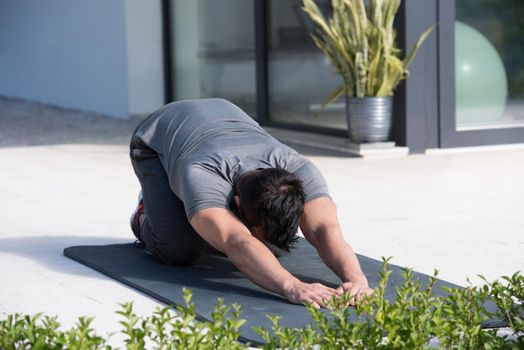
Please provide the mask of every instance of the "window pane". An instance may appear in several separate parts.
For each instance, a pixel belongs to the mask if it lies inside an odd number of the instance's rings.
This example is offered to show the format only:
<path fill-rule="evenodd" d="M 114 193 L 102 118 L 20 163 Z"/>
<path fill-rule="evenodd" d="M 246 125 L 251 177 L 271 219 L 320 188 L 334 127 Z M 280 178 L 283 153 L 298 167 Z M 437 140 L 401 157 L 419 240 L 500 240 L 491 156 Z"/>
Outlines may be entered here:
<path fill-rule="evenodd" d="M 309 35 L 313 27 L 311 22 L 301 8 L 301 1 L 289 0 L 270 0 L 269 5 L 268 61 L 270 117 L 271 120 L 297 124 L 305 124 L 340 129 L 346 129 L 345 108 L 344 100 L 340 99 L 323 110 L 321 105 L 328 94 L 341 84 L 341 79 L 333 73 L 333 69 L 330 63 L 314 45 Z M 330 11 L 330 0 L 316 0 L 317 5 L 323 10 Z"/>
<path fill-rule="evenodd" d="M 255 118 L 256 107 L 255 74 L 254 0 L 173 0 L 172 5 L 172 13 L 174 49 L 174 87 L 176 99 L 184 99 L 218 97 L 229 99 Z"/>
<path fill-rule="evenodd" d="M 457 130 L 461 130 L 498 128 L 524 126 L 524 20 L 524 0 L 456 0 L 455 52 Z"/>

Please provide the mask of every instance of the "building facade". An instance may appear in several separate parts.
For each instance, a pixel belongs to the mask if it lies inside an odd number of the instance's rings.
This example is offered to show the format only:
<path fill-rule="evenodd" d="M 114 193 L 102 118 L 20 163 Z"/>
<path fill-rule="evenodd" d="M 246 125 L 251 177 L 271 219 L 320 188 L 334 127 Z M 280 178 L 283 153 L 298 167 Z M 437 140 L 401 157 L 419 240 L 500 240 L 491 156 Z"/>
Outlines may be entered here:
<path fill-rule="evenodd" d="M 344 137 L 347 131 L 344 103 L 342 99 L 325 108 L 321 107 L 324 98 L 340 82 L 329 63 L 311 41 L 309 33 L 314 27 L 301 9 L 301 0 L 111 0 L 75 1 L 53 0 L 44 2 L 0 0 L 0 43 L 10 54 L 0 53 L 0 74 L 8 78 L 0 82 L 0 95 L 22 97 L 114 115 L 146 114 L 166 102 L 190 98 L 223 97 L 235 102 L 263 125 L 308 131 Z M 404 0 L 395 21 L 400 48 L 410 48 L 426 28 L 437 25 L 423 45 L 411 67 L 408 79 L 397 88 L 394 97 L 394 123 L 390 139 L 400 145 L 409 147 L 410 153 L 423 153 L 426 149 L 516 143 L 524 143 L 524 42 L 523 29 L 524 1 L 514 0 Z M 330 0 L 316 0 L 319 7 L 326 12 L 330 11 Z M 30 67 L 24 75 L 19 72 L 24 64 Z M 50 26 L 55 30 L 48 33 L 41 30 Z M 68 52 L 77 56 L 70 63 Z M 54 88 L 44 93 L 49 82 Z M 54 20 L 46 24 L 44 18 Z"/>
<path fill-rule="evenodd" d="M 164 70 L 162 48 L 163 39 L 161 9 L 161 1 L 125 0 L 35 0 L 0 0 L 0 96 L 14 97 L 99 113 L 110 116 L 124 118 L 131 114 L 146 114 L 164 103 Z"/>

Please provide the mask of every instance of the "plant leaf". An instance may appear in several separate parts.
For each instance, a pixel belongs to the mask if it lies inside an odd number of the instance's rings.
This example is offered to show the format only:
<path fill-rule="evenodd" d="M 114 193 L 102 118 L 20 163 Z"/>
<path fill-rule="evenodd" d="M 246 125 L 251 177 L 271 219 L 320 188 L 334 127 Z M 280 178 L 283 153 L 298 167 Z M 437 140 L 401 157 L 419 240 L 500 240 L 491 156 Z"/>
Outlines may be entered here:
<path fill-rule="evenodd" d="M 409 53 L 405 58 L 403 64 L 404 64 L 404 68 L 407 69 L 414 59 L 416 54 L 418 50 L 422 44 L 431 33 L 435 26 L 436 25 L 433 25 L 424 32 L 419 38 L 417 42 L 412 48 Z"/>
<path fill-rule="evenodd" d="M 344 86 L 345 85 L 341 85 L 338 87 L 329 94 L 325 99 L 322 105 L 322 108 L 324 108 L 331 103 L 344 94 L 345 91 Z"/>

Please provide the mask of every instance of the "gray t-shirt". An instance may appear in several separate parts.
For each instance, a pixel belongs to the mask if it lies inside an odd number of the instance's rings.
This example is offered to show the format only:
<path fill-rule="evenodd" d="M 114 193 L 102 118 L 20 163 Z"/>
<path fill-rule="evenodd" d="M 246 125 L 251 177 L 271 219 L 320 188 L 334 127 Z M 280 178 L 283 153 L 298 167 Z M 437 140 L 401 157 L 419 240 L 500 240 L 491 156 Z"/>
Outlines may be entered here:
<path fill-rule="evenodd" d="M 251 118 L 235 105 L 225 99 L 203 99 L 174 102 L 165 106 L 148 117 L 136 130 L 136 135 L 142 139 L 145 144 L 157 152 L 167 174 L 171 188 L 184 204 L 189 221 L 195 213 L 204 208 L 229 208 L 234 192 L 234 183 L 242 173 L 260 168 L 278 167 L 293 173 L 301 179 L 306 193 L 306 201 L 329 195 L 327 185 L 320 171 L 306 158 L 291 148 L 282 144 L 272 137 Z"/>

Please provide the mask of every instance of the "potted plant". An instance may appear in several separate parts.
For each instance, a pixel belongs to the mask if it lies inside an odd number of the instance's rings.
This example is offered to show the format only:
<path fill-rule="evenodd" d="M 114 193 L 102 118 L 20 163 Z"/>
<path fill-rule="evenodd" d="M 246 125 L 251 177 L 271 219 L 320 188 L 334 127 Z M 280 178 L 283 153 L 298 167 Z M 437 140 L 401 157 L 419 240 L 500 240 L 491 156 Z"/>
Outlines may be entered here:
<path fill-rule="evenodd" d="M 396 45 L 396 35 L 393 24 L 401 0 L 370 0 L 367 8 L 363 0 L 332 0 L 332 16 L 326 19 L 313 0 L 303 0 L 303 9 L 315 24 L 315 32 L 311 33 L 314 43 L 326 55 L 333 65 L 336 73 L 342 77 L 343 84 L 327 96 L 324 102 L 324 106 L 343 95 L 346 95 L 346 113 L 350 138 L 356 142 L 379 142 L 387 140 L 391 129 L 392 111 L 392 96 L 396 87 L 407 75 L 409 66 L 415 57 L 417 51 L 432 30 L 433 26 L 423 33 L 404 59 L 400 58 L 401 51 Z"/>

